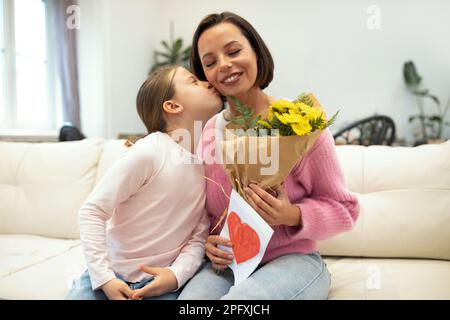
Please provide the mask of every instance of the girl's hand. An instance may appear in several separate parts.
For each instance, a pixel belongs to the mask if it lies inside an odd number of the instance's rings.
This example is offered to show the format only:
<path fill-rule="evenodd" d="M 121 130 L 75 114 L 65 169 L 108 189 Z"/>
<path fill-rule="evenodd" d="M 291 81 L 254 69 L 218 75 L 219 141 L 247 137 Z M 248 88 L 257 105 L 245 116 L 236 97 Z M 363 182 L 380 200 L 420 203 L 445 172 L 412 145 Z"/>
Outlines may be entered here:
<path fill-rule="evenodd" d="M 101 287 L 101 288 L 109 300 L 127 300 L 131 299 L 134 292 L 125 282 L 119 279 L 116 278 L 109 281 Z"/>
<path fill-rule="evenodd" d="M 212 267 L 216 270 L 221 270 L 227 268 L 227 265 L 232 263 L 233 257 L 231 253 L 225 251 L 218 248 L 217 247 L 218 244 L 228 247 L 232 247 L 231 241 L 228 240 L 217 235 L 210 235 L 207 240 L 205 247 L 206 254 L 212 263 Z"/>
<path fill-rule="evenodd" d="M 148 284 L 142 288 L 135 290 L 133 296 L 132 294 L 132 299 L 137 300 L 141 300 L 145 297 L 161 296 L 162 295 L 175 290 L 178 286 L 178 282 L 174 273 L 170 269 L 166 268 L 151 267 L 145 266 L 141 266 L 141 270 L 149 274 L 154 276 L 154 279 Z"/>
<path fill-rule="evenodd" d="M 255 184 L 250 184 L 249 187 L 243 188 L 247 195 L 248 202 L 253 208 L 269 225 L 274 226 L 280 225 L 295 226 L 301 226 L 301 212 L 299 208 L 291 203 L 283 186 L 279 185 L 274 188 L 277 193 L 277 197 L 276 198 Z"/>

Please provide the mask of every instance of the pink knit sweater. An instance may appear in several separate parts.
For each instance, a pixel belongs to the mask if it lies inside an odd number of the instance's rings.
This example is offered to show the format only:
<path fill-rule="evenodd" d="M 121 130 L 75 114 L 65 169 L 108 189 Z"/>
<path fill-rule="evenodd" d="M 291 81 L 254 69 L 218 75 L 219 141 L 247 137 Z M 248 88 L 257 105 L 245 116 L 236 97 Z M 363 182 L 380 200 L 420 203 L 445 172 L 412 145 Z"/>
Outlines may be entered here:
<path fill-rule="evenodd" d="M 302 227 L 291 227 L 284 225 L 274 227 L 274 233 L 270 241 L 262 261 L 264 263 L 283 255 L 291 253 L 310 253 L 317 250 L 316 240 L 323 240 L 345 231 L 352 229 L 359 214 L 359 203 L 356 197 L 346 187 L 342 171 L 339 164 L 332 135 L 327 128 L 322 134 L 302 160 L 297 163 L 284 182 L 284 187 L 291 202 L 300 208 L 302 216 Z M 197 151 L 203 159 L 206 154 L 215 156 L 219 138 L 213 133 L 222 132 L 225 122 L 222 112 L 208 121 L 206 125 Z M 228 200 L 219 186 L 207 180 L 206 189 L 206 208 L 213 228 L 228 205 Z M 232 188 L 224 170 L 223 165 L 215 161 L 211 164 L 205 164 L 205 173 L 207 177 L 222 185 L 226 193 L 230 194 Z M 220 233 L 219 227 L 215 233 Z"/>

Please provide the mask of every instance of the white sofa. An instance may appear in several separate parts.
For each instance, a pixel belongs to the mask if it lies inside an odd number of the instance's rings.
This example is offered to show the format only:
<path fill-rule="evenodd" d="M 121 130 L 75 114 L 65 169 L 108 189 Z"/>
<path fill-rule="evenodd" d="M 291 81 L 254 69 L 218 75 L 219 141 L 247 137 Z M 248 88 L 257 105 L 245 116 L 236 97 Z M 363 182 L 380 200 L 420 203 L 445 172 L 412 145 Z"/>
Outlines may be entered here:
<path fill-rule="evenodd" d="M 450 141 L 440 145 L 426 145 L 414 148 L 402 147 L 382 147 L 338 146 L 337 150 L 349 188 L 357 194 L 361 203 L 361 215 L 352 231 L 320 243 L 321 252 L 325 257 L 332 275 L 332 286 L 329 299 L 450 299 Z M 64 299 L 74 278 L 78 277 L 85 269 L 85 262 L 79 240 L 78 219 L 78 210 L 83 201 L 108 168 L 124 152 L 123 140 L 88 139 L 74 142 L 32 144 L 0 142 L 0 299 Z"/>

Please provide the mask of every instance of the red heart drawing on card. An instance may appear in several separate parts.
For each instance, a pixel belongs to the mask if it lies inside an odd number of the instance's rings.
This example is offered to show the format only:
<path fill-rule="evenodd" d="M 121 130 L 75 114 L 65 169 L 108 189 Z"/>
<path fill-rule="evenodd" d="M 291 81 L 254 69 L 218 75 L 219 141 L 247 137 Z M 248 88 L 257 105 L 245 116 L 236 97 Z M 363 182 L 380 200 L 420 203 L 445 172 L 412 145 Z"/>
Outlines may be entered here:
<path fill-rule="evenodd" d="M 241 219 L 237 213 L 233 211 L 229 215 L 227 224 L 229 229 L 230 239 L 233 245 L 233 252 L 236 259 L 237 264 L 242 263 L 254 257 L 259 253 L 260 249 L 260 240 L 257 232 L 246 223 L 241 223 Z"/>

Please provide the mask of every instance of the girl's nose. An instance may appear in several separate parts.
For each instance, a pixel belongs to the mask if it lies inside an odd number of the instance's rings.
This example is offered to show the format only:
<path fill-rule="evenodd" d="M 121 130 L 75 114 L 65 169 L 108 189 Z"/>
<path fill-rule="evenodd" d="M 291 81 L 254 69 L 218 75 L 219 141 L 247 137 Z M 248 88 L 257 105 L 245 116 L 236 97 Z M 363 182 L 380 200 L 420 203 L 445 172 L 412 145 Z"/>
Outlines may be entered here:
<path fill-rule="evenodd" d="M 202 86 L 203 86 L 208 89 L 211 89 L 213 86 L 207 81 L 201 81 Z"/>

